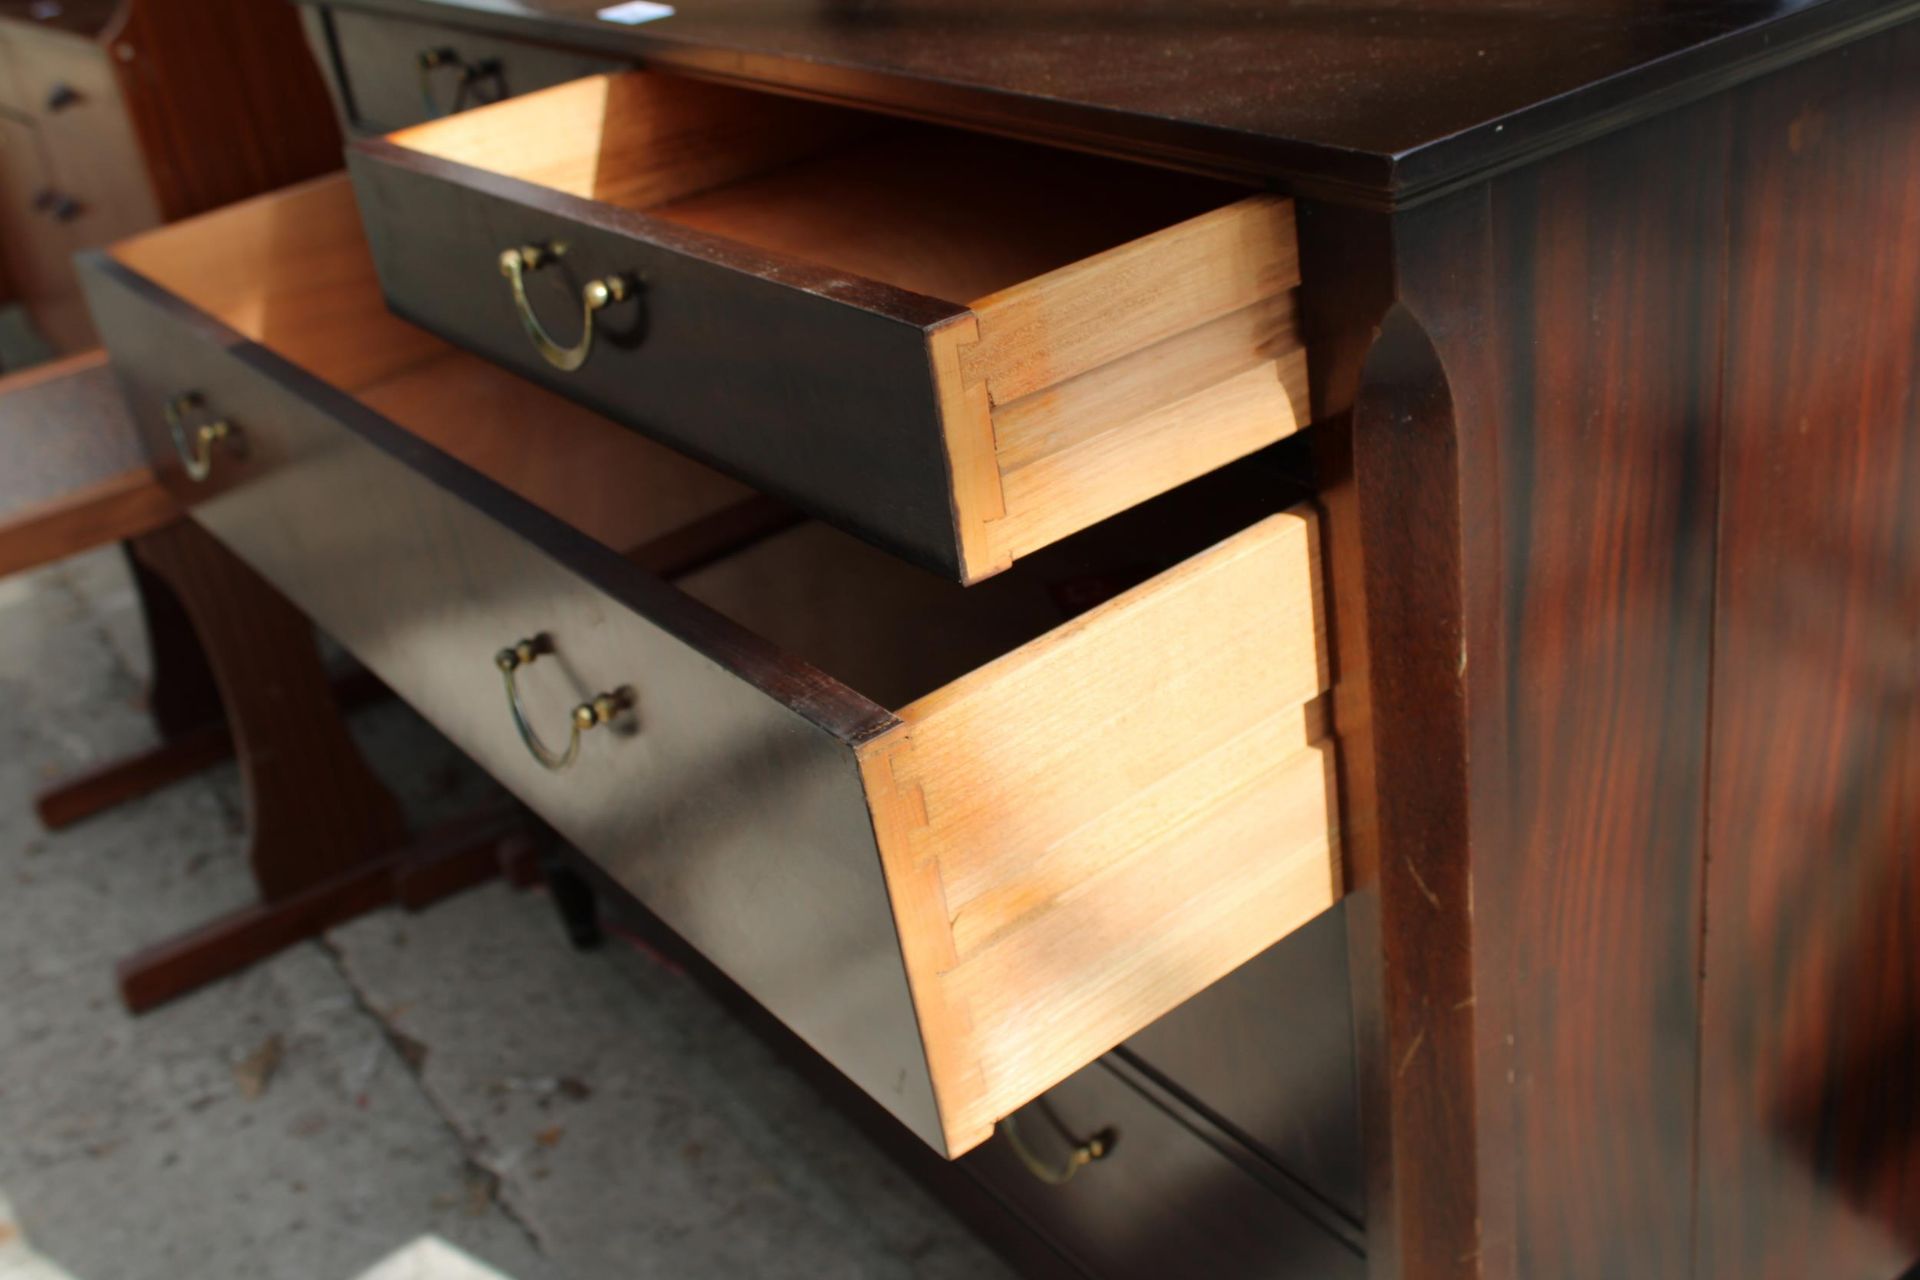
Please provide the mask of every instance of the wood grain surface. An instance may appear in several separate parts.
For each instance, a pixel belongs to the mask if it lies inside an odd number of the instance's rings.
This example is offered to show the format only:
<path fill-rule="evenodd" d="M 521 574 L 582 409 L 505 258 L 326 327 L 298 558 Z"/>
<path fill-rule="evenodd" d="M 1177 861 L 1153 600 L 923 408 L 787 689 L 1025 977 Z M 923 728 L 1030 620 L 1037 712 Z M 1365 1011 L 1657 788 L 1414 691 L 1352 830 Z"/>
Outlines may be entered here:
<path fill-rule="evenodd" d="M 901 727 L 862 746 L 860 757 L 950 1149 L 958 1154 L 983 1140 L 996 1120 L 1332 905 L 1339 895 L 1338 844 L 1329 824 L 1333 779 L 1317 697 L 1326 682 L 1312 522 L 1284 513 L 1263 522 L 900 710 Z M 1169 662 L 1169 655 L 1205 653 L 1205 661 Z"/>
<path fill-rule="evenodd" d="M 1744 93 L 1737 104 L 1727 374 L 1715 629 L 1713 782 L 1710 793 L 1697 1274 L 1704 1280 L 1889 1280 L 1920 1254 L 1920 399 L 1914 377 L 1920 340 L 1920 29 L 1832 56 Z"/>
<path fill-rule="evenodd" d="M 1702 6 L 1654 0 L 1537 0 L 1476 10 L 1439 0 L 1408 0 L 1389 6 L 1270 5 L 1260 0 L 1205 0 L 1174 6 L 1149 1 L 1027 0 L 1020 4 L 933 0 L 769 6 L 762 0 L 708 0 L 660 21 L 629 25 L 596 19 L 604 0 L 334 0 L 338 7 L 403 15 L 597 50 L 658 66 L 1049 141 L 1286 183 L 1296 192 L 1380 205 L 1407 203 L 1594 137 L 1914 15 L 1907 0 L 1746 0 Z"/>
<path fill-rule="evenodd" d="M 339 168 L 341 162 L 339 126 L 295 9 L 245 0 L 124 0 L 112 25 L 103 35 L 161 219 L 172 221 Z"/>
<path fill-rule="evenodd" d="M 1369 1261 L 1379 1276 L 1683 1276 L 1691 1266 L 1693 1140 L 1713 584 L 1727 156 L 1726 107 L 1706 103 L 1401 216 L 1372 223 L 1318 207 L 1303 211 L 1303 258 L 1342 273 L 1321 292 L 1308 270 L 1304 324 L 1331 413 L 1351 394 L 1351 453 L 1337 434 L 1323 442 L 1338 672 L 1334 719 L 1341 747 L 1356 997 L 1370 1170 Z"/>
<path fill-rule="evenodd" d="M 1369 1260 L 1379 1276 L 1895 1276 L 1915 1255 L 1915 703 L 1917 608 L 1913 514 L 1916 316 L 1913 35 L 1903 32 L 1638 126 L 1458 195 L 1374 222 L 1314 205 L 1301 210 L 1306 262 L 1349 267 L 1337 292 L 1306 273 L 1302 324 L 1315 358 L 1315 413 L 1353 426 L 1321 440 L 1329 536 L 1353 962 L 1370 1162 Z"/>
<path fill-rule="evenodd" d="M 399 807 L 369 769 L 349 735 L 314 644 L 312 622 L 259 575 L 195 522 L 181 519 L 136 541 L 133 551 L 147 568 L 159 574 L 188 610 L 213 671 L 233 734 L 248 818 L 247 845 L 250 865 L 263 902 L 290 898 L 334 876 L 348 874 L 400 846 L 406 832 Z"/>

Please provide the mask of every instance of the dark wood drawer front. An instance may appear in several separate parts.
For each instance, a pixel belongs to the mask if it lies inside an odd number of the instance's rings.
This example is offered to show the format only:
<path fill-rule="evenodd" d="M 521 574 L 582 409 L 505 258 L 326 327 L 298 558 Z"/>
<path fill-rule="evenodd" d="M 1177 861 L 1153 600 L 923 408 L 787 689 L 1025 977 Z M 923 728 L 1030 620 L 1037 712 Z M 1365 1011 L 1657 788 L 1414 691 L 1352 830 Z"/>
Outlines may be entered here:
<path fill-rule="evenodd" d="M 388 131 L 617 68 L 619 63 L 575 52 L 508 40 L 466 30 L 339 9 L 325 10 L 336 59 L 339 97 L 351 125 L 359 131 Z"/>
<path fill-rule="evenodd" d="M 191 393 L 189 430 L 225 422 L 205 465 L 165 469 L 198 518 L 609 873 L 936 1148 L 956 1156 L 988 1138 L 997 1121 L 1333 905 L 1341 891 L 1315 516 L 1276 509 L 1279 483 L 1257 462 L 1103 525 L 974 590 L 937 579 L 819 522 L 789 523 L 663 583 L 608 547 L 640 544 L 643 563 L 717 513 L 687 496 L 737 501 L 739 485 L 396 319 L 382 307 L 345 179 L 327 179 L 154 232 L 81 261 L 108 346 L 157 457 L 174 449 L 163 408 Z M 500 671 L 495 656 L 536 635 L 537 644 Z"/>
<path fill-rule="evenodd" d="M 953 523 L 922 324 L 765 279 L 746 265 L 667 236 L 641 238 L 484 188 L 441 181 L 408 169 L 378 165 L 353 151 L 348 157 L 382 283 L 399 315 L 615 418 L 643 425 L 649 434 L 909 559 L 926 562 L 932 548 L 953 543 Z M 602 349 L 574 373 L 558 373 L 529 343 L 497 261 L 506 247 L 564 241 L 585 271 L 624 271 L 646 282 L 641 298 L 610 309 L 598 323 Z M 557 333 L 578 333 L 582 275 L 564 267 L 529 280 L 529 300 Z M 416 237 L 428 227 L 440 248 L 423 253 Z"/>
<path fill-rule="evenodd" d="M 141 426 L 160 457 L 172 450 L 158 407 L 187 389 L 246 433 L 245 461 L 220 460 L 207 491 L 170 470 L 197 518 L 454 741 L 856 1082 L 920 1132 L 937 1131 L 884 885 L 850 747 L 864 726 L 809 720 L 804 690 L 770 692 L 743 679 L 709 653 L 740 660 L 752 639 L 725 634 L 684 637 L 649 619 L 677 615 L 699 633 L 702 610 L 603 548 L 564 528 L 333 391 L 185 309 L 130 274 L 95 261 L 86 273 L 94 309 Z M 563 774 L 542 769 L 518 741 L 492 655 L 505 644 L 541 632 L 553 635 L 563 667 L 525 679 L 529 717 L 550 734 L 584 695 L 625 685 L 635 690 L 638 733 L 598 732 Z"/>
<path fill-rule="evenodd" d="M 1131 1038 L 1125 1047 L 1142 1065 L 1357 1223 L 1364 1217 L 1364 1184 L 1344 903 L 1293 934 Z"/>
<path fill-rule="evenodd" d="M 933 571 L 967 583 L 1291 434 L 1306 420 L 1306 362 L 1293 319 L 1298 267 L 1291 202 L 1208 181 L 650 73 L 594 77 L 350 147 L 349 162 L 387 298 L 413 321 Z"/>
<path fill-rule="evenodd" d="M 1162 1280 L 1189 1275 L 1217 1280 L 1364 1280 L 1366 1261 L 1355 1250 L 1150 1100 L 1139 1078 L 1123 1066 L 1102 1063 L 1088 1067 L 1016 1115 L 1019 1137 L 1033 1156 L 1050 1165 L 1063 1161 L 1075 1143 L 1101 1133 L 1112 1137 L 1111 1153 L 1082 1168 L 1064 1185 L 1049 1185 L 1029 1171 L 1003 1134 L 965 1160 L 964 1167 L 1010 1204 L 1087 1273 L 1105 1280 Z"/>

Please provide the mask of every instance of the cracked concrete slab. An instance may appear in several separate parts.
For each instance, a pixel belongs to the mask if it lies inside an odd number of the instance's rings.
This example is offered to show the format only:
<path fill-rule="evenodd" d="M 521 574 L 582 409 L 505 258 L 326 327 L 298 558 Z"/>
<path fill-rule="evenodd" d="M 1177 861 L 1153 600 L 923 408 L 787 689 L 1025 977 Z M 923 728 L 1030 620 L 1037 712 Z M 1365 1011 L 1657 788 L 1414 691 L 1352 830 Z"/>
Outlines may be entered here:
<path fill-rule="evenodd" d="M 688 978 L 631 949 L 584 956 L 565 949 L 557 922 L 540 899 L 493 885 L 415 917 L 392 915 L 364 919 L 330 935 L 347 975 L 395 1030 L 419 1046 L 422 1082 L 485 1165 L 501 1177 L 503 1199 L 553 1257 L 575 1275 L 815 1277 L 988 1277 L 1006 1274 L 1003 1267 Z"/>
<path fill-rule="evenodd" d="M 639 1277 L 1001 1277 L 1005 1268 L 690 980 L 618 945 L 591 956 L 571 952 L 543 898 L 490 886 L 415 916 L 383 911 L 138 1020 L 123 1014 L 112 987 L 113 958 L 247 900 L 238 781 L 230 765 L 56 835 L 38 829 L 28 799 L 47 780 L 151 741 L 141 702 L 145 658 L 136 598 L 115 552 L 0 582 L 0 1190 L 39 1259 L 79 1280 L 346 1280 L 366 1274 L 439 1280 L 493 1269 L 515 1280 Z M 418 825 L 454 816 L 494 787 L 404 707 L 390 702 L 355 716 L 355 733 Z"/>
<path fill-rule="evenodd" d="M 458 1136 L 451 1133 L 322 947 L 307 945 L 140 1020 L 125 1015 L 113 988 L 112 961 L 123 953 L 248 900 L 236 775 L 230 766 L 54 835 L 39 829 L 28 802 L 45 781 L 151 741 L 143 710 L 137 610 L 122 567 L 110 553 L 0 583 L 0 1035 L 0 1186 L 37 1257 L 80 1280 L 241 1280 L 346 1280 L 429 1232 L 521 1280 L 558 1275 L 489 1193 L 473 1194 L 477 1175 Z M 234 1067 L 271 1038 L 282 1047 L 266 1087 L 251 1099 Z"/>

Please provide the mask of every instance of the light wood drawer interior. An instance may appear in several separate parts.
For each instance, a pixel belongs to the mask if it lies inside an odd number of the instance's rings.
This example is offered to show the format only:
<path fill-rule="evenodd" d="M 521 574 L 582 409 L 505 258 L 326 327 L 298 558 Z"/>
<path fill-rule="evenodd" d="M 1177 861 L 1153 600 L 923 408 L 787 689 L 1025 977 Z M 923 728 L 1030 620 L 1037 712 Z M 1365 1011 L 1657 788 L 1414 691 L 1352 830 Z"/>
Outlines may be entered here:
<path fill-rule="evenodd" d="M 1292 202 L 1184 175 L 646 72 L 590 78 L 391 136 L 396 147 L 614 210 L 618 230 L 657 240 L 838 303 L 921 319 L 932 313 L 918 377 L 932 377 L 963 580 L 976 580 L 1053 541 L 1294 432 L 1306 419 L 1306 362 L 1294 324 L 1298 268 Z M 780 360 L 778 350 L 739 350 L 740 361 Z M 396 300 L 417 315 L 434 302 L 413 295 Z M 874 434 L 906 429 L 902 422 L 872 421 Z M 751 476 L 751 459 L 722 458 Z M 445 251 L 423 241 L 408 252 Z"/>
<path fill-rule="evenodd" d="M 832 736 L 865 845 L 826 853 L 881 878 L 937 1116 L 927 1140 L 955 1155 L 985 1140 L 996 1121 L 1329 907 L 1342 893 L 1322 692 L 1329 687 L 1316 524 L 1307 508 L 1276 513 L 1269 483 L 1233 469 L 1066 542 L 976 589 L 941 580 L 815 521 L 790 526 L 679 580 L 679 595 L 651 587 L 594 604 L 598 638 L 557 631 L 552 640 L 592 687 L 630 678 L 639 688 L 639 743 L 672 740 L 672 717 L 703 714 L 649 688 L 621 639 L 665 626 L 751 688 Z M 128 241 L 113 252 L 120 264 L 606 546 L 625 551 L 752 498 L 746 490 L 578 407 L 449 348 L 383 311 L 344 181 L 328 179 Z M 633 822 L 617 809 L 660 802 L 618 738 L 598 743 L 578 775 L 547 775 L 518 753 L 486 652 L 436 652 L 434 634 L 419 634 L 397 665 L 374 668 L 624 882 L 646 884 L 655 850 L 632 847 Z M 433 457 L 397 462 L 386 452 L 375 483 L 296 506 L 256 513 L 279 546 L 324 545 L 330 523 L 389 519 L 352 506 L 391 491 L 395 538 L 500 540 L 499 518 L 470 511 Z M 352 566 L 280 564 L 273 576 L 325 626 L 359 606 L 341 582 Z M 571 691 L 536 671 L 526 683 L 534 717 L 563 722 Z M 495 585 L 478 577 L 417 584 L 471 610 Z M 800 817 L 765 821 L 750 838 L 776 864 Z M 544 550 L 528 572 L 560 582 L 575 556 Z M 276 464 L 270 447 L 234 472 L 235 495 Z M 734 910 L 777 913 L 743 874 Z M 523 621 L 503 595 L 496 626 L 503 642 Z M 284 538 L 277 525 L 303 518 L 316 527 Z M 419 562 L 418 549 L 391 545 L 383 555 Z M 755 977 L 712 955 L 751 991 Z"/>

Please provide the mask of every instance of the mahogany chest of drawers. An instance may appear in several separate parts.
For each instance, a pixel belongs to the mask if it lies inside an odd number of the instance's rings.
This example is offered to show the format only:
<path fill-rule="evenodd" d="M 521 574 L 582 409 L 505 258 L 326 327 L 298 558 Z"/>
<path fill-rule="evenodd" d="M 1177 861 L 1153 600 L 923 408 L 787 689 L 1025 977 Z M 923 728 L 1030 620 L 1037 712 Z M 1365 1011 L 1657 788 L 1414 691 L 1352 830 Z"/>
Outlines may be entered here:
<path fill-rule="evenodd" d="M 928 3 L 767 11 L 725 0 L 634 27 L 579 1 L 356 0 L 309 10 L 309 29 L 355 132 L 350 172 L 124 242 L 83 262 L 92 309 L 151 446 L 195 518 L 311 614 L 818 1059 L 1074 1267 L 1093 1273 L 1396 1277 L 1897 1276 L 1920 1250 L 1920 998 L 1912 944 L 1920 903 L 1920 419 L 1910 368 L 1920 344 L 1920 31 L 1908 6 L 1836 0 L 1799 7 L 1526 6 L 1503 14 L 1042 6 L 1028 19 Z"/>

